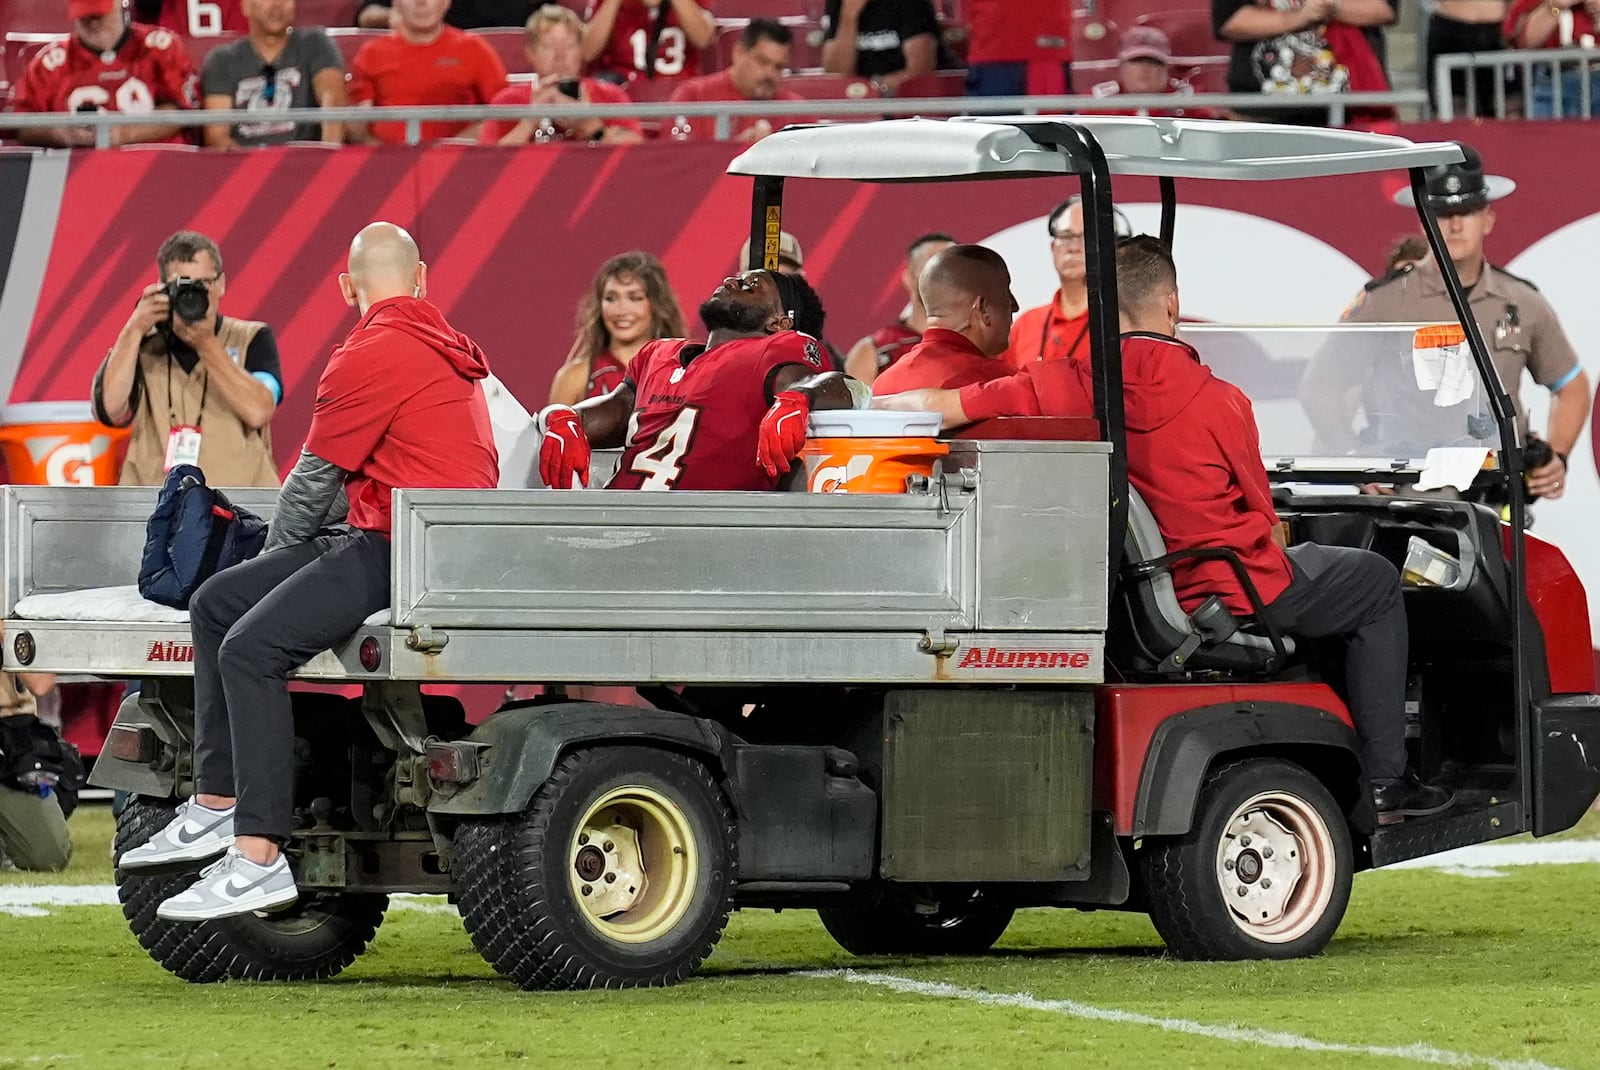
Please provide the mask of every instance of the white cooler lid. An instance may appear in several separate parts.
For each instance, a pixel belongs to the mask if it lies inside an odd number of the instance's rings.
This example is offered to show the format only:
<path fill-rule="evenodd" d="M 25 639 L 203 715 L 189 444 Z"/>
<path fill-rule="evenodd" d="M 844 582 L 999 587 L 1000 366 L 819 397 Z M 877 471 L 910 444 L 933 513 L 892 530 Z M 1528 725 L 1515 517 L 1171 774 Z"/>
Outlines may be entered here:
<path fill-rule="evenodd" d="M 96 423 L 91 401 L 44 401 L 11 404 L 0 406 L 0 426 L 13 426 L 23 424 L 65 423 Z"/>
<path fill-rule="evenodd" d="M 936 412 L 870 409 L 866 410 L 812 410 L 807 432 L 811 438 L 873 438 L 938 437 L 942 417 Z"/>

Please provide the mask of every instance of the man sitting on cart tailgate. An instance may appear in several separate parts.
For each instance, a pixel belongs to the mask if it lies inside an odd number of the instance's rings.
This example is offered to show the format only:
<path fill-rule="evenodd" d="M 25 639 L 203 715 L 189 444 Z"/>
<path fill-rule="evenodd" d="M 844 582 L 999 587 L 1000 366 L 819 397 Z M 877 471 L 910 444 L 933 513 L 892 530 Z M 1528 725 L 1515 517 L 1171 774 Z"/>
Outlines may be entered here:
<path fill-rule="evenodd" d="M 1010 274 L 1001 255 L 981 245 L 952 245 L 931 256 L 918 281 L 920 297 L 926 309 L 926 329 L 922 340 L 876 377 L 872 385 L 874 394 L 887 394 L 925 387 L 955 388 L 1009 376 L 1015 369 L 999 356 L 1007 350 L 1013 317 L 1018 307 L 1012 292 Z"/>
<path fill-rule="evenodd" d="M 820 302 L 803 277 L 755 269 L 724 280 L 698 310 L 708 334 L 704 344 L 676 338 L 651 342 L 636 356 L 623 383 L 607 395 L 572 406 L 551 405 L 539 413 L 541 479 L 552 489 L 588 484 L 591 445 L 626 448 L 608 488 L 656 490 L 774 490 L 804 443 L 810 408 L 843 409 L 865 404 L 869 389 L 837 372 L 822 373 L 830 364 L 817 339 L 791 329 L 796 320 L 812 318 Z"/>
<path fill-rule="evenodd" d="M 361 319 L 322 371 L 304 451 L 280 492 L 265 552 L 259 557 L 216 573 L 190 600 L 194 646 L 196 792 L 167 827 L 120 859 L 122 869 L 162 868 L 221 859 L 204 870 L 196 884 L 158 906 L 159 918 L 198 921 L 287 906 L 297 898 L 296 884 L 280 848 L 292 835 L 293 736 L 288 677 L 299 665 L 353 633 L 369 615 L 390 605 L 390 508 L 393 488 L 494 488 L 499 465 L 482 381 L 489 371 L 483 353 L 471 339 L 453 329 L 425 299 L 426 271 L 410 234 L 390 223 L 374 223 L 363 229 L 351 244 L 348 273 L 338 279 L 346 302 L 360 309 Z M 350 531 L 323 532 L 342 488 L 348 494 Z"/>
<path fill-rule="evenodd" d="M 1273 538 L 1278 524 L 1251 403 L 1239 389 L 1213 375 L 1193 349 L 1175 337 L 1179 314 L 1176 268 L 1166 247 L 1155 237 L 1141 236 L 1119 242 L 1117 264 L 1129 478 L 1151 511 L 1170 553 L 1203 547 L 1226 547 L 1237 553 L 1265 605 L 1265 616 L 1280 631 L 1303 639 L 1342 638 L 1348 696 L 1379 818 L 1384 823 L 1440 812 L 1454 801 L 1446 791 L 1424 784 L 1406 767 L 1404 703 L 1408 634 L 1397 568 L 1379 555 L 1362 549 L 1303 543 L 1285 550 Z M 1229 565 L 1219 560 L 1175 563 L 1171 573 L 1177 598 L 1187 613 L 1214 593 L 1236 614 L 1249 615 L 1253 610 Z M 890 408 L 921 400 L 951 421 L 958 409 L 1006 386 L 1005 380 L 957 391 L 919 391 L 894 399 Z M 1080 364 L 1079 395 L 1038 396 L 1039 409 L 1011 415 L 1089 416 L 1089 368 Z M 1060 362 L 1039 367 L 1070 367 L 1081 362 Z M 1068 402 L 1056 409 L 1048 401 Z"/>

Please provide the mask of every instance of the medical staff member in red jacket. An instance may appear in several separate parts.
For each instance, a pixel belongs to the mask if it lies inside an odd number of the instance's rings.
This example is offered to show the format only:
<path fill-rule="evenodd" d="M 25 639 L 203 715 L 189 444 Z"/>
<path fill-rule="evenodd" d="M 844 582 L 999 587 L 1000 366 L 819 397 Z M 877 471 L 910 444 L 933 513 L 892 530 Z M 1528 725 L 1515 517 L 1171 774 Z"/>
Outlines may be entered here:
<path fill-rule="evenodd" d="M 1441 812 L 1454 801 L 1449 793 L 1421 782 L 1407 767 L 1404 740 L 1408 632 L 1397 567 L 1379 555 L 1362 549 L 1302 543 L 1285 550 L 1272 537 L 1278 524 L 1251 403 L 1238 388 L 1216 377 L 1191 347 L 1174 337 L 1180 316 L 1176 269 L 1167 248 L 1155 237 L 1139 236 L 1119 243 L 1117 263 L 1129 480 L 1150 509 L 1170 553 L 1202 547 L 1224 547 L 1237 553 L 1265 605 L 1265 615 L 1278 630 L 1301 639 L 1339 638 L 1344 642 L 1347 694 L 1380 822 L 1386 823 Z M 917 391 L 874 401 L 882 408 L 922 407 L 941 411 L 948 427 L 973 414 L 1091 416 L 1089 370 L 1081 361 L 1038 364 L 1034 381 L 1021 375 L 956 391 Z M 1229 565 L 1218 560 L 1175 563 L 1171 573 L 1177 598 L 1187 613 L 1215 594 L 1236 614 L 1249 615 L 1253 610 Z M 1075 390 L 1054 368 L 1075 370 L 1081 380 Z M 995 399 L 1014 403 L 1011 413 L 991 413 Z"/>
<path fill-rule="evenodd" d="M 199 921 L 285 907 L 297 899 L 296 883 L 281 849 L 292 834 L 295 743 L 287 678 L 298 666 L 352 634 L 369 615 L 390 605 L 391 496 L 395 488 L 494 488 L 499 467 L 482 381 L 489 374 L 485 355 L 473 340 L 453 328 L 426 298 L 427 272 L 409 233 L 383 221 L 363 228 L 351 245 L 347 273 L 338 277 L 342 294 L 362 315 L 346 340 L 333 352 L 318 381 L 310 427 L 300 458 L 281 489 L 265 550 L 259 557 L 219 572 L 204 583 L 191 600 L 195 677 L 195 792 L 167 827 L 117 859 L 124 871 L 210 864 L 192 887 L 162 902 L 156 914 L 168 920 Z M 348 531 L 324 530 L 334 523 L 341 491 L 348 499 Z"/>

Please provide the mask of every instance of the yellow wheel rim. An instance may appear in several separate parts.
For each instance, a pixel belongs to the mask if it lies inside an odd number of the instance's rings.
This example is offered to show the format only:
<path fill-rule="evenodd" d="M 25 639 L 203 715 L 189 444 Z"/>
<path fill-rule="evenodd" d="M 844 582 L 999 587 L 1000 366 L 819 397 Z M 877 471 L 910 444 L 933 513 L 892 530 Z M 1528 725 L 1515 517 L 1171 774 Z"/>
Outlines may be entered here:
<path fill-rule="evenodd" d="M 625 943 L 646 943 L 668 934 L 690 908 L 700 864 L 695 838 L 685 813 L 670 799 L 650 787 L 631 785 L 610 789 L 591 804 L 579 824 L 569 851 L 569 876 L 574 900 L 591 925 L 604 936 Z"/>

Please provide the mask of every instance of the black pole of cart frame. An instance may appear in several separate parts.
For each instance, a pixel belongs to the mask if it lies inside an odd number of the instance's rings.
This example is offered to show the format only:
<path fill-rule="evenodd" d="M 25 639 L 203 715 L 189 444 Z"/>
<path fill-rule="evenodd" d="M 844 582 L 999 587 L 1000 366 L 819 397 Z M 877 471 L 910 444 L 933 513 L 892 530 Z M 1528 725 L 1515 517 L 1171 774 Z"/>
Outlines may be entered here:
<path fill-rule="evenodd" d="M 766 270 L 776 272 L 778 268 L 778 249 L 781 236 L 784 178 L 776 176 L 757 176 L 754 181 L 750 235 L 750 249 L 748 261 L 740 270 Z"/>
<path fill-rule="evenodd" d="M 1524 824 L 1533 819 L 1533 795 L 1532 696 L 1527 665 L 1526 588 L 1524 470 L 1518 435 L 1516 408 L 1490 358 L 1488 348 L 1475 319 L 1428 200 L 1425 168 L 1415 167 L 1409 170 L 1410 184 L 1419 219 L 1488 398 L 1499 434 L 1499 469 L 1507 483 L 1511 577 L 1507 601 L 1511 619 L 1512 693 L 1516 707 L 1517 749 L 1521 814 Z"/>
<path fill-rule="evenodd" d="M 1051 146 L 1066 153 L 1079 180 L 1083 208 L 1088 314 L 1094 413 L 1099 423 L 1102 440 L 1112 445 L 1109 461 L 1109 510 L 1107 540 L 1107 594 L 1113 598 L 1119 576 L 1128 521 L 1127 461 L 1119 314 L 1116 293 L 1116 232 L 1110 174 L 1103 150 L 1093 135 L 1068 121 L 1020 127 L 1038 144 Z"/>

